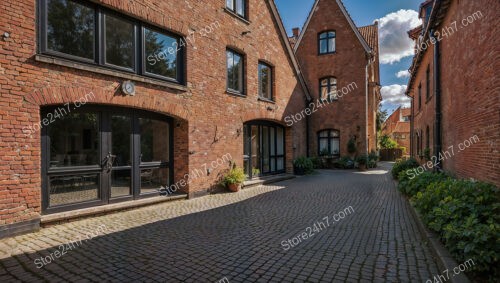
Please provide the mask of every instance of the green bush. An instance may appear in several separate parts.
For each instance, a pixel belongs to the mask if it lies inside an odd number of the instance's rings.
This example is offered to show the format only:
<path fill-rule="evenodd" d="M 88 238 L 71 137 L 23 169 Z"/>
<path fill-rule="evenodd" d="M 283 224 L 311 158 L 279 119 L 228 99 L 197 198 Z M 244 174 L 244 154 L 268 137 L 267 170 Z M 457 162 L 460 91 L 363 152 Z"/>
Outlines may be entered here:
<path fill-rule="evenodd" d="M 305 157 L 301 156 L 303 157 L 299 157 L 293 161 L 294 166 L 298 168 L 302 168 L 306 174 L 309 174 L 313 172 L 314 170 L 314 165 L 312 160 L 310 159 L 312 158 Z"/>
<path fill-rule="evenodd" d="M 416 175 L 408 174 L 407 170 L 404 171 L 401 171 L 398 177 L 399 184 L 398 185 L 398 189 L 403 193 L 411 197 L 415 196 L 419 192 L 423 191 L 431 184 L 435 182 L 445 181 L 448 178 L 446 174 L 440 173 L 425 172 L 417 176 Z"/>
<path fill-rule="evenodd" d="M 354 138 L 350 138 L 347 145 L 348 149 L 348 152 L 352 154 L 356 153 L 357 151 L 356 142 Z"/>
<path fill-rule="evenodd" d="M 321 159 L 318 157 L 314 157 L 310 158 L 313 164 L 313 169 L 319 169 L 323 167 Z"/>
<path fill-rule="evenodd" d="M 433 173 L 424 173 L 409 181 L 411 186 L 418 187 L 407 189 L 413 192 L 418 190 L 411 202 L 421 214 L 423 219 L 430 229 L 438 233 L 445 246 L 459 263 L 473 258 L 475 264 L 469 270 L 475 277 L 488 279 L 494 282 L 495 278 L 500 278 L 500 196 L 499 191 L 495 186 L 479 182 L 452 179 L 441 174 L 433 174 L 441 176 L 431 176 Z M 425 181 L 430 178 L 435 181 Z"/>
<path fill-rule="evenodd" d="M 236 184 L 242 184 L 245 180 L 247 176 L 246 175 L 243 168 L 237 167 L 235 166 L 230 170 L 224 178 L 223 182 L 225 185 Z"/>
<path fill-rule="evenodd" d="M 348 156 L 344 156 L 337 162 L 338 166 L 342 169 L 353 169 L 354 167 L 354 160 L 353 160 Z"/>
<path fill-rule="evenodd" d="M 392 174 L 393 178 L 397 179 L 399 177 L 399 173 L 403 171 L 405 171 L 409 169 L 416 168 L 420 166 L 418 162 L 413 158 L 410 158 L 405 160 L 406 159 L 399 160 L 395 163 L 392 169 Z"/>

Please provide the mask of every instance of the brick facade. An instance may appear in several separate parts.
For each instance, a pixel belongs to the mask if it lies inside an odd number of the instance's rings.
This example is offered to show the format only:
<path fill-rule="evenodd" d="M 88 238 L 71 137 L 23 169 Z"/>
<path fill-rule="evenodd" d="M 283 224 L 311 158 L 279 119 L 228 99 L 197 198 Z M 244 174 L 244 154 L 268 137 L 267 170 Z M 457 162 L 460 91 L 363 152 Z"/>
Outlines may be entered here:
<path fill-rule="evenodd" d="M 493 0 L 463 1 L 439 1 L 441 6 L 435 6 L 431 19 L 430 26 L 441 34 L 438 36 L 439 46 L 440 86 L 442 119 L 440 123 L 442 146 L 441 152 L 436 150 L 436 84 L 434 68 L 435 45 L 431 43 L 426 34 L 424 41 L 429 45 L 428 49 L 420 48 L 414 59 L 408 92 L 412 99 L 413 132 L 412 137 L 412 155 L 424 162 L 420 148 L 425 148 L 428 138 L 432 156 L 439 156 L 439 152 L 446 157 L 442 164 L 444 170 L 460 178 L 472 178 L 500 185 L 500 108 L 499 98 L 500 90 L 499 78 L 496 74 L 498 63 L 499 28 L 497 24 L 500 13 L 500 2 Z M 426 98 L 426 84 L 427 70 L 429 70 L 430 84 L 430 97 Z M 423 27 L 409 32 L 412 38 L 417 39 Z M 419 105 L 419 84 L 422 89 L 421 107 Z M 423 146 L 419 145 L 421 137 L 423 141 Z M 429 136 L 426 135 L 427 127 L 429 127 Z M 435 1 L 426 1 L 433 5 Z M 421 16 L 425 15 L 424 9 Z"/>
<path fill-rule="evenodd" d="M 382 126 L 382 135 L 387 135 L 396 141 L 398 145 L 405 148 L 404 155 L 410 155 L 411 138 L 410 133 L 411 132 L 410 127 L 411 109 L 407 108 L 402 108 L 400 107 L 392 113 L 385 121 Z"/>
<path fill-rule="evenodd" d="M 9 33 L 0 40 L 0 227 L 10 224 L 39 219 L 41 212 L 41 140 L 39 131 L 26 138 L 22 128 L 40 123 L 41 107 L 75 102 L 90 92 L 95 94 L 88 104 L 121 106 L 160 113 L 174 118 L 174 182 L 181 180 L 186 174 L 229 153 L 239 166 L 243 166 L 243 123 L 253 120 L 268 120 L 284 125 L 284 116 L 299 112 L 304 108 L 307 91 L 301 85 L 289 44 L 282 35 L 283 27 L 272 1 L 250 0 L 248 7 L 248 21 L 242 20 L 225 10 L 225 1 L 165 1 L 149 0 L 123 1 L 103 0 L 96 3 L 160 28 L 186 37 L 194 33 L 196 37 L 186 48 L 186 86 L 176 85 L 120 72 L 37 54 L 37 1 L 29 0 L 1 1 L 0 34 Z M 246 98 L 226 93 L 226 47 L 231 47 L 243 52 L 245 56 L 245 72 Z M 291 173 L 293 157 L 306 154 L 306 133 L 305 120 L 286 128 L 286 168 Z M 263 60 L 273 65 L 274 79 L 275 103 L 258 100 L 258 60 Z M 196 179 L 181 190 L 193 196 L 205 192 L 216 184 L 220 171 L 228 168 L 227 164 L 208 175 Z M 136 83 L 136 96 L 126 96 L 121 93 L 120 87 L 122 82 L 129 79 Z M 198 31 L 216 22 L 220 23 L 212 32 L 202 36 Z M 360 93 L 350 98 L 361 103 Z M 360 69 L 356 73 L 360 78 L 363 74 Z"/>
<path fill-rule="evenodd" d="M 340 131 L 340 156 L 348 156 L 347 145 L 350 138 L 355 137 L 358 154 L 363 154 L 372 150 L 376 150 L 377 139 L 376 128 L 376 115 L 381 98 L 380 93 L 380 87 L 378 45 L 378 24 L 357 29 L 354 25 L 341 1 L 329 0 L 317 0 L 314 5 L 310 15 L 298 40 L 291 40 L 296 43 L 294 49 L 312 96 L 314 104 L 318 104 L 320 96 L 320 79 L 327 77 L 335 77 L 337 81 L 337 89 L 339 93 L 339 99 L 327 104 L 311 115 L 309 136 L 310 140 L 310 153 L 313 157 L 318 155 L 318 132 L 329 129 L 334 129 Z M 336 52 L 332 54 L 319 54 L 318 40 L 320 33 L 326 31 L 336 31 Z"/>

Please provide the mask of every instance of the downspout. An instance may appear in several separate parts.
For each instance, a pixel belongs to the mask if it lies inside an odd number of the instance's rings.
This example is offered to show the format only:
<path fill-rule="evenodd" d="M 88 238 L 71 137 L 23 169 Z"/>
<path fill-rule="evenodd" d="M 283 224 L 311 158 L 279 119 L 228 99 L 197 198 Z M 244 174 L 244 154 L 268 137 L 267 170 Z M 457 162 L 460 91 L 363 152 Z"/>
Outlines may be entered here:
<path fill-rule="evenodd" d="M 365 143 L 365 147 L 366 155 L 370 154 L 369 153 L 368 135 L 369 131 L 368 126 L 369 126 L 368 115 L 368 104 L 369 98 L 368 100 L 369 94 L 369 74 L 368 69 L 369 67 L 374 61 L 372 57 L 372 54 L 368 54 L 369 58 L 367 64 L 365 68 Z"/>
<path fill-rule="evenodd" d="M 306 115 L 306 157 L 310 157 L 310 120 L 310 116 L 313 116 L 311 115 Z M 311 100 L 308 100 L 306 97 L 306 108 L 309 108 Z"/>
<path fill-rule="evenodd" d="M 404 94 L 411 99 L 411 107 L 410 126 L 410 157 L 413 157 L 414 155 L 414 97 L 410 96 L 407 91 L 407 93 Z"/>
<path fill-rule="evenodd" d="M 435 37 L 434 30 L 430 30 L 430 35 L 431 39 L 435 41 L 434 48 L 434 71 L 433 69 L 434 77 L 434 84 L 435 106 L 435 134 L 434 138 L 435 140 L 434 155 L 437 156 L 442 150 L 441 127 L 442 114 L 441 103 L 441 89 L 440 66 L 440 45 L 439 41 Z M 437 166 L 435 166 L 435 171 L 441 171 L 443 167 L 441 161 L 438 161 Z"/>

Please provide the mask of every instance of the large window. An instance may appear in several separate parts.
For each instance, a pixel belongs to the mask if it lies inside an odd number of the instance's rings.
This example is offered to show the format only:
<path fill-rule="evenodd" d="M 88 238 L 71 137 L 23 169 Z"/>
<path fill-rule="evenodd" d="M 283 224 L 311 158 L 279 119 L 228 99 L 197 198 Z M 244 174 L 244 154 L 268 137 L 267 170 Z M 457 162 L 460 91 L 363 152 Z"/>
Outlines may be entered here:
<path fill-rule="evenodd" d="M 323 130 L 318 133 L 318 154 L 321 156 L 327 156 L 340 157 L 340 132 L 337 130 Z"/>
<path fill-rule="evenodd" d="M 326 54 L 335 53 L 336 51 L 336 32 L 334 31 L 329 31 L 319 34 L 319 54 Z"/>
<path fill-rule="evenodd" d="M 333 77 L 327 77 L 329 78 L 324 78 L 320 80 L 320 99 L 323 100 L 333 101 L 334 100 L 338 100 L 337 91 L 337 79 Z"/>
<path fill-rule="evenodd" d="M 226 52 L 227 58 L 227 87 L 228 91 L 235 92 L 239 94 L 244 94 L 244 56 L 232 50 L 228 49 Z"/>
<path fill-rule="evenodd" d="M 273 100 L 273 80 L 272 67 L 264 63 L 260 62 L 259 63 L 259 97 L 264 98 L 269 100 Z"/>
<path fill-rule="evenodd" d="M 247 18 L 246 11 L 246 4 L 247 0 L 226 0 L 226 8 L 231 11 L 244 18 Z"/>
<path fill-rule="evenodd" d="M 54 120 L 48 126 L 42 129 L 42 148 L 43 208 L 44 212 L 55 212 L 152 196 L 158 196 L 160 191 L 171 184 L 172 169 L 169 162 L 172 155 L 172 131 L 169 118 L 152 113 L 128 109 L 91 106 L 69 112 L 65 106 L 43 108 L 41 116 Z"/>
<path fill-rule="evenodd" d="M 185 48 L 185 42 L 181 37 L 154 29 L 143 23 L 100 6 L 91 3 L 85 4 L 79 1 L 67 0 L 39 0 L 40 6 L 40 49 L 42 53 L 56 56 L 133 73 L 140 75 L 148 76 L 180 83 L 184 83 L 183 73 Z"/>

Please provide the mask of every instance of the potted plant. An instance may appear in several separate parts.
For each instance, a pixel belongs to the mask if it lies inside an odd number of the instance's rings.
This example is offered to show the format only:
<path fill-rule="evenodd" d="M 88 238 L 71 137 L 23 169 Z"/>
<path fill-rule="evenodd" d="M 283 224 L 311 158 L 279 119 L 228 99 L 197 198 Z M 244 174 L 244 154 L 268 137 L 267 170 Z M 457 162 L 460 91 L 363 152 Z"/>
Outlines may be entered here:
<path fill-rule="evenodd" d="M 328 149 L 325 148 L 320 151 L 321 161 L 322 159 L 322 164 L 324 164 L 323 168 L 324 167 L 328 169 L 331 169 L 333 166 L 332 159 L 333 159 Z"/>
<path fill-rule="evenodd" d="M 313 171 L 314 166 L 312 160 L 306 157 L 299 157 L 293 161 L 295 175 L 304 175 Z"/>
<path fill-rule="evenodd" d="M 351 154 L 353 154 L 357 152 L 356 141 L 354 138 L 350 138 L 347 145 L 348 151 Z"/>
<path fill-rule="evenodd" d="M 364 171 L 368 170 L 367 169 L 368 157 L 367 155 L 361 155 L 356 158 L 356 163 L 357 161 L 359 170 Z"/>
<path fill-rule="evenodd" d="M 224 178 L 223 182 L 229 190 L 233 192 L 237 192 L 240 190 L 241 184 L 245 181 L 246 177 L 244 170 L 240 167 L 234 166 L 227 174 Z"/>

